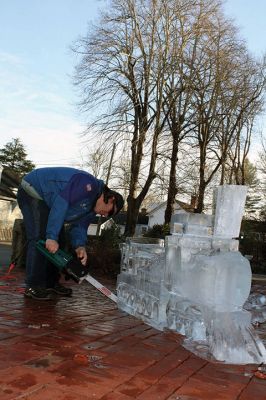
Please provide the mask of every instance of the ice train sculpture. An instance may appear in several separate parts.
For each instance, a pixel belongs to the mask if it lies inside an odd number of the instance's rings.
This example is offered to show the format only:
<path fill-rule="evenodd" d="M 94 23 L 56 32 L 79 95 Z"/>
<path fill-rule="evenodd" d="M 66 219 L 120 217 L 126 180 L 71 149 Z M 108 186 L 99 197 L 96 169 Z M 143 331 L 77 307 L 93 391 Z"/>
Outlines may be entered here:
<path fill-rule="evenodd" d="M 224 362 L 238 364 L 266 362 L 266 350 L 262 342 L 255 333 L 251 323 L 251 313 L 242 308 L 248 298 L 251 286 L 251 270 L 249 261 L 238 251 L 239 242 L 238 240 L 247 191 L 246 186 L 224 185 L 214 190 L 214 215 L 184 213 L 173 215 L 171 222 L 171 235 L 166 237 L 165 242 L 159 239 L 131 238 L 122 246 L 121 272 L 118 276 L 117 285 L 118 307 L 123 310 L 141 319 L 160 330 L 168 328 L 180 333 L 186 337 L 186 343 L 197 342 L 206 346 L 211 357 Z"/>

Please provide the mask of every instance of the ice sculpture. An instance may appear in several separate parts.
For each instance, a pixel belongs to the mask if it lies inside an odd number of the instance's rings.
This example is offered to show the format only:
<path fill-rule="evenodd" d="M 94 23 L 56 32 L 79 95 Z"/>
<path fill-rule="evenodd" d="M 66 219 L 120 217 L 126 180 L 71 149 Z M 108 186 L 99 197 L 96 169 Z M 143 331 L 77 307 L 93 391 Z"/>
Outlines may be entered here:
<path fill-rule="evenodd" d="M 224 185 L 217 188 L 214 192 L 214 215 L 195 214 L 187 213 L 173 215 L 171 222 L 171 236 L 166 237 L 165 244 L 161 239 L 129 238 L 122 248 L 121 272 L 118 277 L 117 285 L 118 307 L 159 329 L 169 328 L 186 336 L 185 343 L 197 342 L 207 346 L 210 354 L 217 360 L 239 364 L 266 362 L 266 351 L 264 345 L 256 335 L 251 323 L 251 312 L 242 308 L 249 296 L 251 285 L 251 270 L 249 261 L 238 251 L 238 239 L 247 190 L 246 186 Z"/>

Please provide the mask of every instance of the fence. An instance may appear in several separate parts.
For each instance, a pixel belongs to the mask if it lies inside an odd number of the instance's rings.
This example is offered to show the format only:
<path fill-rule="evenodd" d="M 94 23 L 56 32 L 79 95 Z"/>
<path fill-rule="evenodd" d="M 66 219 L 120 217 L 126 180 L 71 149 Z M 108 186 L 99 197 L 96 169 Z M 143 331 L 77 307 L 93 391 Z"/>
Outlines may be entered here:
<path fill-rule="evenodd" d="M 240 250 L 242 254 L 250 256 L 250 260 L 253 273 L 259 273 L 266 274 L 266 234 L 259 232 L 251 232 L 244 235 L 244 238 L 240 242 Z"/>
<path fill-rule="evenodd" d="M 0 241 L 3 242 L 12 242 L 12 234 L 13 228 L 11 227 L 0 227 Z"/>

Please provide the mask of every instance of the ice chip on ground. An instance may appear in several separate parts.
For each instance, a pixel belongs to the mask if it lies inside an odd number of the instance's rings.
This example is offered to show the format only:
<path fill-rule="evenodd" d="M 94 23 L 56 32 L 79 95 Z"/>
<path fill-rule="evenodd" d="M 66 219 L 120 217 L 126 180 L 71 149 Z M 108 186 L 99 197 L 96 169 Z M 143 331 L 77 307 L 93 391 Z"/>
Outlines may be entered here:
<path fill-rule="evenodd" d="M 266 322 L 266 296 L 260 293 L 254 293 L 248 296 L 248 298 L 244 305 L 244 309 L 250 311 L 252 317 L 251 318 L 252 324 L 256 326 L 257 325 Z"/>

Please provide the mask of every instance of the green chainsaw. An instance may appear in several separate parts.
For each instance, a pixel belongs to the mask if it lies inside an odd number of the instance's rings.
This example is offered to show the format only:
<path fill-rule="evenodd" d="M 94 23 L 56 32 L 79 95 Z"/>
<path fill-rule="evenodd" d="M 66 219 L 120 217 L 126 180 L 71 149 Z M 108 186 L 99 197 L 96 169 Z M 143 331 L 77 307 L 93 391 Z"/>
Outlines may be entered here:
<path fill-rule="evenodd" d="M 87 268 L 81 264 L 80 260 L 76 259 L 71 255 L 60 249 L 55 252 L 57 253 L 50 253 L 46 248 L 44 240 L 40 240 L 35 243 L 37 248 L 52 264 L 56 266 L 59 271 L 65 275 L 65 279 L 73 279 L 75 282 L 80 283 L 85 280 L 92 285 L 103 294 L 111 300 L 117 304 L 117 296 L 99 282 L 89 274 Z"/>
<path fill-rule="evenodd" d="M 66 279 L 73 279 L 75 282 L 80 283 L 81 279 L 85 277 L 88 272 L 87 268 L 83 266 L 79 260 L 74 258 L 73 256 L 60 249 L 54 253 L 51 253 L 46 249 L 44 240 L 37 240 L 36 246 L 40 253 L 42 253 L 52 264 L 56 266 L 59 271 L 64 274 Z"/>

